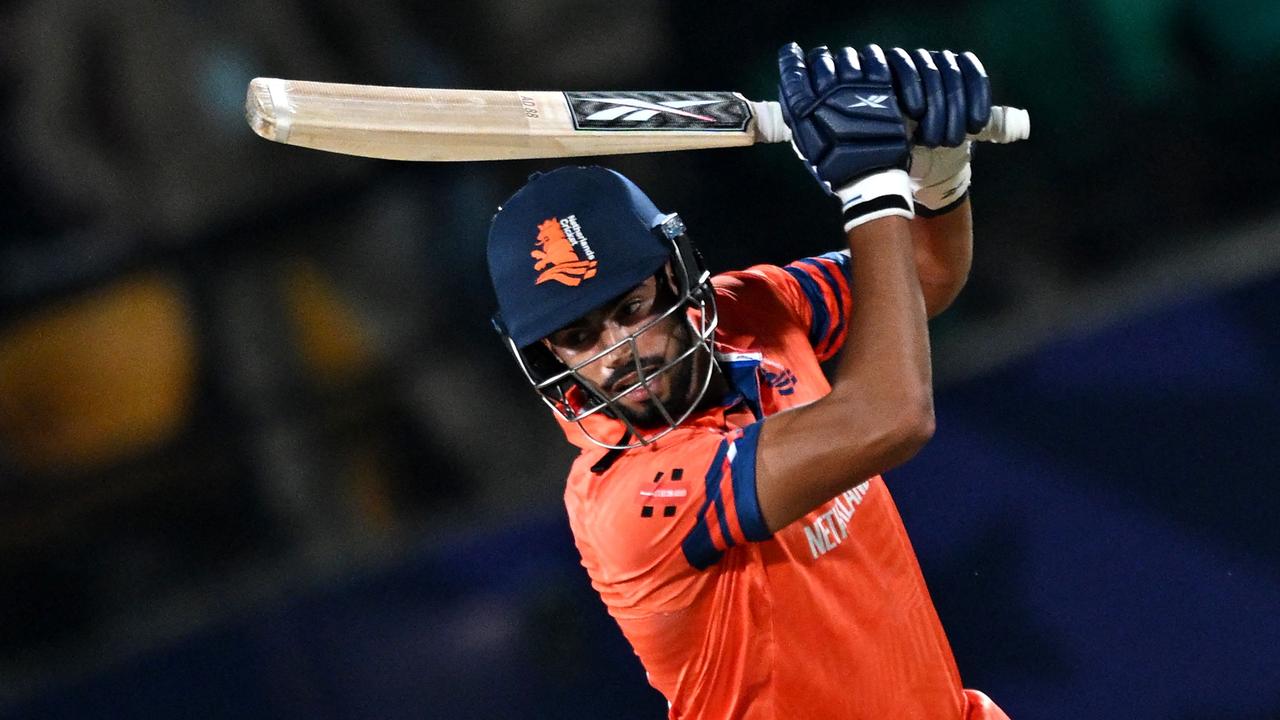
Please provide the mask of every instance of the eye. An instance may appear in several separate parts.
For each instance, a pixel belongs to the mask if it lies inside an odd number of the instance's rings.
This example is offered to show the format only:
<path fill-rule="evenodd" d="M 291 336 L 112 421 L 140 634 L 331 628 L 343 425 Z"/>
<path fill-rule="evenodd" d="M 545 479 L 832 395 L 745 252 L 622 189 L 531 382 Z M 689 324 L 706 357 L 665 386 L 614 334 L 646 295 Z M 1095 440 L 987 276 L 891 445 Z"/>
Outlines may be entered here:
<path fill-rule="evenodd" d="M 645 318 L 649 315 L 652 305 L 652 300 L 639 296 L 628 299 L 622 306 L 620 314 L 623 321 L 629 324 Z"/>
<path fill-rule="evenodd" d="M 594 335 L 585 328 L 567 328 L 556 333 L 550 338 L 551 342 L 556 346 L 575 351 L 580 351 L 591 346 L 595 341 Z"/>

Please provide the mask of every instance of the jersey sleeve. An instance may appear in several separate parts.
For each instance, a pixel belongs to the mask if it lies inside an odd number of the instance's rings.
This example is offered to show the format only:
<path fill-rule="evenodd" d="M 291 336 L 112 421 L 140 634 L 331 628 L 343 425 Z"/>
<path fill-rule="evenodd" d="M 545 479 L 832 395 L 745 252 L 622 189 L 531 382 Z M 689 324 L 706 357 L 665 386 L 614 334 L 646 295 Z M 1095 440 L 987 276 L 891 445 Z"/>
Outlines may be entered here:
<path fill-rule="evenodd" d="M 807 333 L 809 341 L 820 361 L 829 360 L 842 348 L 847 335 L 848 321 L 852 305 L 850 256 L 846 250 L 801 259 L 782 267 L 761 264 L 742 271 L 726 274 L 722 285 L 730 304 L 729 313 L 755 314 L 771 306 L 770 300 L 780 304 L 791 321 Z M 763 297 L 764 292 L 773 297 Z"/>
<path fill-rule="evenodd" d="M 692 568 L 704 570 L 718 562 L 726 551 L 736 545 L 764 540 L 771 536 L 762 518 L 758 499 L 755 473 L 757 446 L 762 423 L 756 422 L 725 437 L 720 442 L 705 474 L 702 500 L 694 517 L 695 522 L 681 544 L 682 553 Z"/>
<path fill-rule="evenodd" d="M 696 431 L 689 438 L 658 453 L 640 453 L 622 460 L 598 481 L 598 495 L 585 504 L 569 508 L 583 561 L 598 591 L 616 617 L 629 617 L 676 612 L 691 603 L 714 574 L 714 567 L 736 548 L 771 537 L 760 513 L 755 480 L 756 450 L 761 423 L 726 433 Z"/>

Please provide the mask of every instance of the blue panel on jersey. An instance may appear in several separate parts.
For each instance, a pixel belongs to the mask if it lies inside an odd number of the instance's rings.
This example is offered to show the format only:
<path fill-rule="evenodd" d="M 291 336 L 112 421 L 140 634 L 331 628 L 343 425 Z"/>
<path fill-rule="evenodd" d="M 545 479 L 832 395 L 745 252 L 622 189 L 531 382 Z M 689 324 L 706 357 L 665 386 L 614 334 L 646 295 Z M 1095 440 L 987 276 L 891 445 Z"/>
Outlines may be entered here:
<path fill-rule="evenodd" d="M 812 309 L 812 319 L 809 334 L 810 345 L 815 346 L 826 337 L 830 326 L 830 319 L 822 291 L 815 280 L 806 271 L 789 266 L 783 269 L 796 279 L 809 302 Z"/>
<path fill-rule="evenodd" d="M 757 422 L 745 427 L 743 436 L 735 442 L 736 454 L 731 464 L 734 499 L 739 523 L 746 539 L 753 542 L 768 539 L 771 535 L 763 519 L 759 504 L 756 480 L 756 463 L 758 440 L 764 422 Z"/>
<path fill-rule="evenodd" d="M 740 360 L 720 360 L 719 364 L 724 371 L 730 383 L 744 399 L 754 416 L 758 419 L 763 417 L 760 401 L 759 379 L 758 370 L 760 366 L 759 360 L 753 359 L 742 359 Z"/>

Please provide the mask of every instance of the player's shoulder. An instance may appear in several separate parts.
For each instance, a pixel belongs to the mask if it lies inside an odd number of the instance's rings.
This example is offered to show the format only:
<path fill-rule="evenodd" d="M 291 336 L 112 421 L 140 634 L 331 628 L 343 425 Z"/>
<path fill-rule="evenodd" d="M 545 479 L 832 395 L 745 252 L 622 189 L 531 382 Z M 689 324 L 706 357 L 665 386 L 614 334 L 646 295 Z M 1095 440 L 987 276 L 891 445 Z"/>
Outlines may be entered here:
<path fill-rule="evenodd" d="M 763 264 L 715 275 L 712 279 L 720 321 L 727 327 L 745 325 L 754 327 L 773 322 L 795 323 L 795 313 L 791 300 L 795 293 L 794 281 L 783 267 Z"/>
<path fill-rule="evenodd" d="M 637 448 L 623 453 L 606 469 L 596 474 L 587 463 L 575 467 L 566 490 L 566 503 L 576 544 L 593 583 L 615 616 L 674 612 L 688 606 L 713 574 L 696 568 L 685 552 L 684 542 L 706 510 L 708 478 L 712 464 L 723 461 L 726 436 L 701 427 L 674 431 L 653 448 Z"/>
<path fill-rule="evenodd" d="M 583 452 L 570 469 L 566 492 L 585 504 L 598 507 L 647 496 L 641 492 L 650 489 L 647 485 L 664 481 L 683 481 L 691 471 L 704 476 L 718 448 L 724 441 L 724 433 L 710 428 L 697 426 L 678 428 L 652 446 L 635 448 L 625 451 Z"/>
<path fill-rule="evenodd" d="M 565 500 L 575 534 L 580 543 L 584 542 L 619 566 L 632 565 L 634 552 L 650 552 L 665 539 L 679 541 L 672 533 L 679 527 L 687 531 L 685 518 L 696 513 L 706 494 L 706 477 L 726 441 L 723 433 L 697 427 L 677 429 L 654 446 L 631 449 L 611 459 L 599 454 L 583 454 L 573 466 L 566 487 Z"/>
<path fill-rule="evenodd" d="M 753 265 L 744 269 L 728 271 L 716 275 L 711 279 L 718 292 L 762 291 L 771 289 L 776 292 L 786 291 L 793 285 L 803 269 L 815 269 L 826 272 L 847 274 L 851 256 L 847 250 L 838 250 L 812 256 L 801 257 L 783 266 L 765 263 Z"/>
<path fill-rule="evenodd" d="M 787 273 L 783 267 L 769 264 L 757 264 L 744 269 L 727 271 L 713 276 L 712 283 L 716 290 L 718 296 L 734 296 L 746 293 L 777 293 L 787 282 Z"/>

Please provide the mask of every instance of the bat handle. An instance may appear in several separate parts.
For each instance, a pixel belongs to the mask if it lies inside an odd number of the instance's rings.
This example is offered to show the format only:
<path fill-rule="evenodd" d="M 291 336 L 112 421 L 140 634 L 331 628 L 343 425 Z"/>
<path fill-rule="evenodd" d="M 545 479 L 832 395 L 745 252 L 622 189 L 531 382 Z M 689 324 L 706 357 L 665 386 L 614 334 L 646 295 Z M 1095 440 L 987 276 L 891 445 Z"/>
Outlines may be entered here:
<path fill-rule="evenodd" d="M 1031 126 L 1028 110 L 1007 106 L 991 106 L 991 116 L 986 126 L 978 134 L 969 136 L 975 140 L 1003 144 L 1029 139 Z"/>
<path fill-rule="evenodd" d="M 1029 113 L 1024 109 L 1005 106 L 992 106 L 991 117 L 986 127 L 978 133 L 969 137 L 974 140 L 997 143 L 1008 143 L 1030 138 L 1030 124 Z M 755 132 L 755 142 L 789 142 L 792 136 L 783 119 L 780 105 L 775 101 L 751 102 L 756 117 Z M 908 121 L 908 130 L 914 133 L 914 122 Z"/>

